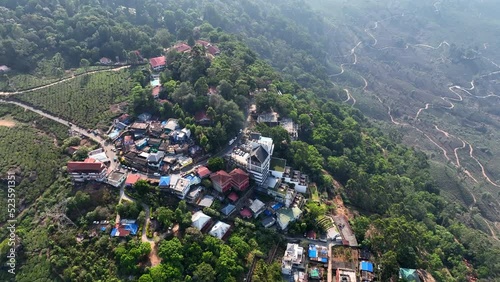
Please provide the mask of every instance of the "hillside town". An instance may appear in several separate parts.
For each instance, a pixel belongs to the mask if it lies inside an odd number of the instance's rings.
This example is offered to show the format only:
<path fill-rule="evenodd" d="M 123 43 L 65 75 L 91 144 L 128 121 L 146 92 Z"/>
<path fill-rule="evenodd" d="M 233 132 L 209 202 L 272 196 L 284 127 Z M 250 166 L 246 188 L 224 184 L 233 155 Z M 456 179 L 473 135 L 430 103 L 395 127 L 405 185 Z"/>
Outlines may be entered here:
<path fill-rule="evenodd" d="M 192 213 L 191 220 L 193 228 L 222 240 L 228 239 L 236 219 L 251 224 L 258 221 L 261 228 L 274 229 L 282 234 L 287 241 L 283 253 L 275 253 L 270 257 L 281 261 L 281 271 L 285 280 L 297 282 L 314 281 L 362 282 L 377 281 L 377 272 L 370 253 L 360 248 L 345 214 L 327 214 L 317 219 L 317 223 L 324 232 L 319 234 L 310 229 L 301 237 L 288 237 L 289 225 L 300 221 L 307 209 L 306 204 L 311 201 L 318 205 L 325 205 L 314 199 L 315 184 L 310 182 L 308 175 L 287 165 L 287 159 L 273 157 L 275 145 L 272 138 L 264 136 L 253 129 L 257 123 L 272 127 L 279 126 L 286 130 L 291 140 L 298 139 L 298 125 L 288 118 L 281 118 L 277 112 L 260 112 L 251 104 L 247 116 L 248 126 L 244 128 L 216 155 L 207 154 L 200 145 L 195 142 L 189 129 L 180 125 L 179 120 L 173 117 L 163 121 L 145 112 L 134 117 L 125 113 L 117 116 L 108 132 L 89 130 L 92 135 L 102 139 L 102 147 L 89 152 L 87 158 L 81 161 L 71 161 L 67 163 L 67 171 L 74 184 L 93 182 L 105 183 L 119 189 L 122 196 L 140 181 L 145 181 L 154 186 L 160 191 L 187 202 Z M 166 56 L 148 59 L 151 75 L 152 98 L 157 99 L 162 88 L 158 73 L 167 67 Z M 111 237 L 126 237 L 139 235 L 140 228 L 134 219 L 121 219 L 116 221 L 110 232 Z M 203 46 L 211 59 L 221 53 L 215 45 L 198 39 L 197 44 Z M 195 114 L 196 123 L 203 126 L 211 125 L 212 121 L 205 111 Z M 209 160 L 220 157 L 224 162 L 224 167 L 214 171 L 209 170 Z M 186 53 L 192 48 L 185 43 L 179 43 L 165 50 Z M 402 269 L 401 274 L 404 279 L 415 277 L 413 281 L 420 281 L 416 270 Z M 109 222 L 94 222 L 104 233 Z M 103 58 L 100 64 L 110 64 L 111 60 Z M 210 87 L 208 95 L 216 93 L 216 89 Z M 69 153 L 75 153 L 79 147 L 71 147 Z"/>

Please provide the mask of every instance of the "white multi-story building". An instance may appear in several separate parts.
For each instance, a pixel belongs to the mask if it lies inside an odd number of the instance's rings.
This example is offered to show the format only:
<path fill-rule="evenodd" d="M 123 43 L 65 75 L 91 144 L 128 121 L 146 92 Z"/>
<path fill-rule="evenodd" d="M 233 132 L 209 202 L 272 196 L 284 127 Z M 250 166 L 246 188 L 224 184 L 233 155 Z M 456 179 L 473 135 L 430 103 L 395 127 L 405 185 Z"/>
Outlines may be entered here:
<path fill-rule="evenodd" d="M 189 179 L 183 178 L 179 178 L 177 182 L 172 187 L 172 192 L 176 195 L 181 199 L 184 199 L 188 193 L 190 189 L 191 184 Z"/>
<path fill-rule="evenodd" d="M 231 155 L 231 158 L 236 165 L 246 169 L 250 175 L 256 182 L 260 186 L 264 185 L 269 174 L 269 167 L 274 148 L 273 140 L 268 137 L 263 137 L 257 133 L 252 133 L 249 142 L 240 149 L 235 150 Z"/>
<path fill-rule="evenodd" d="M 76 182 L 95 181 L 101 182 L 106 180 L 107 172 L 107 167 L 102 163 L 95 160 L 96 159 L 88 158 L 84 161 L 68 162 L 67 165 L 67 170 L 72 180 Z"/>
<path fill-rule="evenodd" d="M 287 275 L 291 275 L 292 273 L 292 268 L 301 264 L 302 264 L 303 259 L 304 255 L 304 248 L 299 246 L 298 244 L 288 243 L 287 246 L 284 256 L 282 260 L 282 273 Z"/>
<path fill-rule="evenodd" d="M 252 134 L 250 144 L 250 150 L 247 161 L 247 166 L 246 168 L 250 174 L 260 186 L 264 185 L 269 175 L 269 166 L 274 149 L 273 139 L 267 137 L 263 137 L 258 134 Z"/>

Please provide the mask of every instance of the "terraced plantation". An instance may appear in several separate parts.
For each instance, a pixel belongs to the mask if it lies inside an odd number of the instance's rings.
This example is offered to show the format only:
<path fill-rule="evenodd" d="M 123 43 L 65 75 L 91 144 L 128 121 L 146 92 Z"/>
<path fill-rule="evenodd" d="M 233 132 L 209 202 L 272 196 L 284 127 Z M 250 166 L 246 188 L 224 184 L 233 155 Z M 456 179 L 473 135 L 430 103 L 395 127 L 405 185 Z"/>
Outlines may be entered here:
<path fill-rule="evenodd" d="M 14 98 L 73 122 L 87 128 L 92 128 L 96 126 L 105 126 L 113 116 L 115 116 L 120 109 L 119 104 L 129 100 L 132 83 L 130 79 L 131 71 L 125 68 L 117 71 L 100 72 L 86 75 L 82 75 L 54 85 L 15 95 Z"/>

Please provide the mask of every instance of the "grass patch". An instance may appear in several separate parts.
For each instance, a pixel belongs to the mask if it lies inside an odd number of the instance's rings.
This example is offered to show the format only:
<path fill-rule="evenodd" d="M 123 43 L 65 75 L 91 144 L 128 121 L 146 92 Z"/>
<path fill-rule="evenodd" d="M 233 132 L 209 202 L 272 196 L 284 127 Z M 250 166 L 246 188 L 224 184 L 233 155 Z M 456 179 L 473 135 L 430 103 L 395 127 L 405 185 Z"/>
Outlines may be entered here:
<path fill-rule="evenodd" d="M 284 169 L 286 165 L 286 160 L 284 159 L 276 158 L 272 158 L 270 164 L 270 169 L 276 171 L 280 172 L 284 172 Z"/>
<path fill-rule="evenodd" d="M 315 202 L 320 202 L 320 199 L 318 191 L 316 186 L 314 185 L 310 185 L 309 188 L 309 190 L 311 194 L 311 200 Z"/>

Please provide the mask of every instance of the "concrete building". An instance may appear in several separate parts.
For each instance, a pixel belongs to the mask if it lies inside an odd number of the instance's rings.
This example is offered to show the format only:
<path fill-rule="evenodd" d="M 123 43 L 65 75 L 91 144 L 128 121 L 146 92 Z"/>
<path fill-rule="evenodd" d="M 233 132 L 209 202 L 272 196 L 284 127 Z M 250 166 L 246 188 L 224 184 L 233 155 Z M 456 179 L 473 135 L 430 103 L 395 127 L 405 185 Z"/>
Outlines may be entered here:
<path fill-rule="evenodd" d="M 118 187 L 122 185 L 125 180 L 127 176 L 127 174 L 119 171 L 112 171 L 107 178 L 107 183 L 115 187 Z"/>
<path fill-rule="evenodd" d="M 245 168 L 258 185 L 260 186 L 264 185 L 269 174 L 269 170 L 270 162 L 274 148 L 274 145 L 272 139 L 268 137 L 263 137 L 258 133 L 252 133 L 247 144 L 240 146 L 240 148 L 233 151 L 230 156 L 231 161 L 237 166 L 241 168 Z"/>
<path fill-rule="evenodd" d="M 292 270 L 294 266 L 297 266 L 302 264 L 304 255 L 304 249 L 297 244 L 289 243 L 288 242 L 287 247 L 285 253 L 282 260 L 282 273 L 287 275 L 291 275 L 292 274 Z"/>
<path fill-rule="evenodd" d="M 176 195 L 181 199 L 184 199 L 188 192 L 189 192 L 190 184 L 190 180 L 185 178 L 180 178 L 172 187 L 172 192 Z"/>
<path fill-rule="evenodd" d="M 76 182 L 95 181 L 102 182 L 106 180 L 107 171 L 107 167 L 102 163 L 95 160 L 96 159 L 88 158 L 84 161 L 70 162 L 67 163 L 67 170 L 72 180 Z"/>

